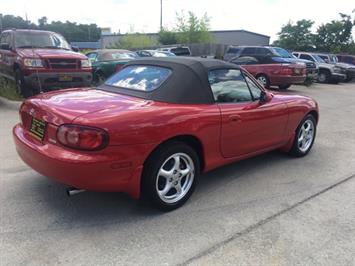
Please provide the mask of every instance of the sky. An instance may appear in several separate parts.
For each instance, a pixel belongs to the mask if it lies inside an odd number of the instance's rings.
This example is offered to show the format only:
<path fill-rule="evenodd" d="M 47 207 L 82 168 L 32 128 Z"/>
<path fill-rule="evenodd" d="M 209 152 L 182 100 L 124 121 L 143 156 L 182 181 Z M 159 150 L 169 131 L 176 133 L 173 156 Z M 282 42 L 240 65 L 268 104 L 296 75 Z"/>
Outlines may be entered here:
<path fill-rule="evenodd" d="M 355 0 L 349 0 L 324 1 L 318 0 L 299 0 L 295 1 L 285 0 L 219 0 L 215 1 L 201 0 L 163 0 L 163 26 L 173 28 L 177 12 L 190 11 L 201 17 L 206 12 L 211 19 L 210 24 L 211 30 L 234 30 L 243 29 L 271 36 L 272 40 L 276 39 L 281 27 L 289 21 L 296 21 L 302 19 L 310 19 L 316 22 L 314 29 L 319 25 L 338 18 L 338 12 L 350 14 L 355 8 Z M 69 0 L 52 1 L 48 0 L 0 0 L 0 13 L 16 15 L 25 17 L 26 13 L 29 20 L 37 22 L 38 18 L 45 16 L 51 21 L 72 21 L 80 23 L 95 23 L 100 27 L 109 27 L 115 32 L 125 33 L 129 31 L 142 32 L 158 32 L 160 25 L 160 0 L 103 0 L 99 1 Z"/>

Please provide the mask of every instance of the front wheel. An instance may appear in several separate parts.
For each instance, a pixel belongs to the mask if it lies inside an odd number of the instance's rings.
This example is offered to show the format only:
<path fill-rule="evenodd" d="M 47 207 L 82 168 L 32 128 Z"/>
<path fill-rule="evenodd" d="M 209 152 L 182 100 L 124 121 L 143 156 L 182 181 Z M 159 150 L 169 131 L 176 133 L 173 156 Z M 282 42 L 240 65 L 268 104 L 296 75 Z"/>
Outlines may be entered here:
<path fill-rule="evenodd" d="M 145 164 L 142 179 L 142 191 L 144 196 L 151 200 L 152 203 L 159 209 L 163 211 L 171 211 L 183 205 L 189 198 L 193 192 L 200 172 L 199 159 L 194 149 L 183 143 L 177 142 L 173 142 L 157 149 Z"/>
<path fill-rule="evenodd" d="M 269 89 L 270 85 L 270 81 L 268 77 L 266 75 L 262 74 L 258 75 L 256 78 L 265 88 Z"/>
<path fill-rule="evenodd" d="M 20 69 L 16 69 L 15 73 L 15 77 L 16 91 L 18 94 L 19 95 L 25 98 L 27 98 L 34 95 L 34 93 L 32 89 L 28 86 L 27 85 L 25 81 L 22 73 Z"/>
<path fill-rule="evenodd" d="M 316 133 L 316 121 L 314 117 L 314 116 L 309 114 L 305 117 L 297 128 L 295 134 L 293 145 L 290 154 L 297 157 L 302 157 L 308 154 L 312 147 L 315 139 Z"/>

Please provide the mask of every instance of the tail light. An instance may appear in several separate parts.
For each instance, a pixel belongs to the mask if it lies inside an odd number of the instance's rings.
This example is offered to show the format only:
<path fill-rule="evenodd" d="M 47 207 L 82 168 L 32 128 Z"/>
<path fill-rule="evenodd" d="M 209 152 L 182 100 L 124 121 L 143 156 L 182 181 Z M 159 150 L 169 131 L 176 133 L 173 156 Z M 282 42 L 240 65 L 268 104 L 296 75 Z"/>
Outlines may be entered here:
<path fill-rule="evenodd" d="M 108 144 L 109 137 L 106 131 L 102 129 L 91 127 L 76 125 L 68 124 L 64 124 L 59 127 L 57 131 L 57 140 L 63 145 L 74 149 L 91 151 L 98 150 L 105 148 Z"/>
<path fill-rule="evenodd" d="M 123 65 L 121 64 L 117 64 L 115 70 L 116 72 L 120 71 L 123 67 Z"/>

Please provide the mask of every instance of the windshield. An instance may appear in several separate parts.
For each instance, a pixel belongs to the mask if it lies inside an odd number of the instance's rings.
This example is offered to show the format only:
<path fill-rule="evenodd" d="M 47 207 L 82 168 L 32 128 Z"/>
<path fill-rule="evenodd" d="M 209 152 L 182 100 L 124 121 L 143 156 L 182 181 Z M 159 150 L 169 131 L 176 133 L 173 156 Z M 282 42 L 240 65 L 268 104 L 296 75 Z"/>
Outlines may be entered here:
<path fill-rule="evenodd" d="M 325 63 L 325 61 L 318 55 L 313 55 L 313 56 L 317 62 L 321 63 Z"/>
<path fill-rule="evenodd" d="M 106 61 L 124 59 L 134 59 L 138 57 L 135 53 L 129 52 L 108 52 L 101 54 L 98 59 L 100 61 Z"/>
<path fill-rule="evenodd" d="M 62 49 L 66 49 L 70 50 L 71 48 L 70 46 L 64 38 L 60 35 L 55 33 L 47 32 L 33 32 L 35 31 L 23 32 L 17 31 L 15 35 L 15 47 L 18 48 L 47 48 Z"/>
<path fill-rule="evenodd" d="M 155 57 L 167 57 L 176 56 L 174 53 L 166 52 L 154 52 L 153 55 Z"/>
<path fill-rule="evenodd" d="M 274 52 L 275 52 L 280 56 L 284 58 L 295 58 L 295 56 L 290 53 L 286 50 L 281 48 L 275 48 L 277 47 L 273 48 Z"/>

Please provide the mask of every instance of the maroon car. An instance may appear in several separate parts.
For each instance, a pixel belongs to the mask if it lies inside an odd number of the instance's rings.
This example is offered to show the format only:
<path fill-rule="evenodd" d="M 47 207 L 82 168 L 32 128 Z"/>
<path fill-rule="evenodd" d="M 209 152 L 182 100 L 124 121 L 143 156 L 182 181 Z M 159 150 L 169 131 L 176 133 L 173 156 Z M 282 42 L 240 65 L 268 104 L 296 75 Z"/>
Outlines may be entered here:
<path fill-rule="evenodd" d="M 277 86 L 281 89 L 285 89 L 289 88 L 293 84 L 301 84 L 305 82 L 306 78 L 306 65 L 302 63 L 296 63 L 287 61 L 287 59 L 279 57 L 269 56 L 243 56 L 236 58 L 234 58 L 229 62 L 239 65 L 243 67 L 257 79 L 267 88 L 271 86 Z"/>

